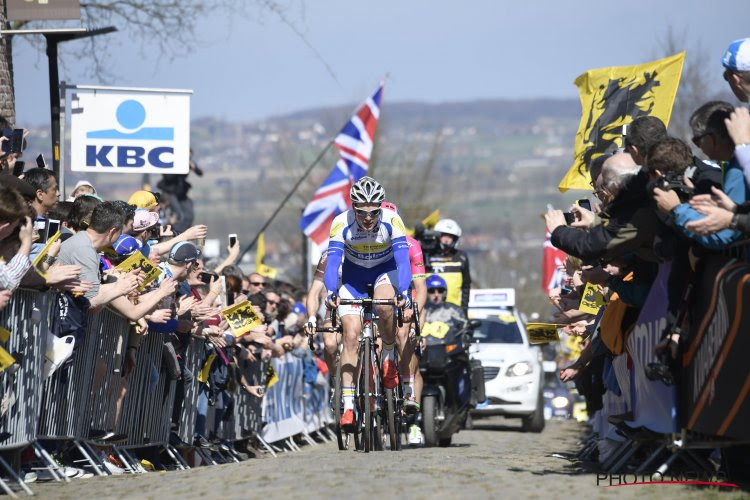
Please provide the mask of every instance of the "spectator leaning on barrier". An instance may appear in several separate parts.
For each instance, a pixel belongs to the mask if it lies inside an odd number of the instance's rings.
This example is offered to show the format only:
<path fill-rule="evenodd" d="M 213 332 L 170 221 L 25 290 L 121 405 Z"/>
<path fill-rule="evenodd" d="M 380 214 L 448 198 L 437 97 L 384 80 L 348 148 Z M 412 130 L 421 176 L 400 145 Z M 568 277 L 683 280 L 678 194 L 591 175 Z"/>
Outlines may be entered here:
<path fill-rule="evenodd" d="M 12 291 L 17 288 L 21 280 L 32 264 L 29 256 L 31 249 L 32 230 L 33 228 L 31 220 L 28 216 L 28 209 L 21 195 L 14 190 L 0 185 L 0 241 L 5 240 L 18 228 L 18 235 L 21 245 L 14 257 L 7 263 L 0 261 L 0 305 L 5 306 L 10 297 Z"/>
<path fill-rule="evenodd" d="M 653 216 L 646 192 L 631 182 L 638 175 L 639 169 L 629 154 L 620 153 L 612 156 L 605 161 L 601 172 L 602 186 L 609 194 L 611 200 L 599 213 L 602 223 L 585 230 L 567 227 L 562 210 L 549 211 L 545 216 L 553 245 L 569 254 L 580 258 L 587 262 L 600 259 L 610 260 L 632 252 L 651 259 L 653 241 L 659 224 Z"/>
<path fill-rule="evenodd" d="M 657 187 L 653 190 L 653 195 L 659 209 L 664 213 L 671 214 L 678 229 L 687 237 L 710 249 L 723 249 L 739 238 L 739 233 L 728 229 L 712 235 L 698 235 L 687 230 L 686 224 L 704 217 L 689 205 L 688 200 L 691 193 L 679 188 L 664 190 Z M 655 181 L 666 174 L 676 174 L 678 179 L 684 174 L 686 169 L 691 163 L 693 158 L 689 146 L 679 139 L 669 138 L 653 147 L 648 156 L 648 166 L 651 178 Z M 741 204 L 747 199 L 747 190 L 742 173 L 737 164 L 730 162 L 725 171 L 723 189 L 734 203 Z M 684 200 L 679 197 L 682 192 Z"/>

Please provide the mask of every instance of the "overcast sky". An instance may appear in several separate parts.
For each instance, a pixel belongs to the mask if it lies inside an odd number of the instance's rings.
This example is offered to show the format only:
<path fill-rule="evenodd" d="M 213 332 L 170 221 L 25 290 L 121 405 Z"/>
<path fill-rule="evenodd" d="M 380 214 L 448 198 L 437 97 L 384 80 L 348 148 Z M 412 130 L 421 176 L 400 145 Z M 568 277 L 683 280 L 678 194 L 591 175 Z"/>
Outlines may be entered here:
<path fill-rule="evenodd" d="M 199 41 L 188 55 L 171 60 L 130 40 L 127 31 L 111 35 L 110 85 L 194 89 L 192 117 L 210 116 L 245 121 L 316 106 L 358 102 L 375 88 L 382 74 L 390 74 L 384 100 L 456 101 L 483 98 L 578 97 L 572 80 L 588 68 L 643 63 L 659 52 L 658 46 L 670 25 L 679 38 L 687 40 L 688 59 L 694 47 L 702 46 L 708 55 L 716 87 L 722 84 L 719 58 L 730 41 L 750 35 L 750 0 L 634 0 L 618 2 L 587 0 L 473 0 L 460 2 L 439 0 L 311 1 L 288 0 L 288 15 L 335 74 L 335 80 L 310 48 L 272 13 L 264 12 L 259 20 L 232 18 L 223 11 L 197 23 Z M 13 41 L 18 123 L 41 125 L 49 121 L 47 59 L 24 41 Z M 86 76 L 84 62 L 64 53 L 65 67 L 60 78 L 74 84 L 102 83 Z"/>

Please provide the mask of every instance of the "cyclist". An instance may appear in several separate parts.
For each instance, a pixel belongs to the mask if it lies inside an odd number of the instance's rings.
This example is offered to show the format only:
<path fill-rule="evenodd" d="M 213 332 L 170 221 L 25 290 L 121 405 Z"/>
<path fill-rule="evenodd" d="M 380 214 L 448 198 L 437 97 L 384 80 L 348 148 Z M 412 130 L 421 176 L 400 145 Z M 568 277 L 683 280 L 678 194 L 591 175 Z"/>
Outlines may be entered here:
<path fill-rule="evenodd" d="M 340 423 L 342 427 L 354 425 L 354 377 L 357 354 L 358 337 L 362 327 L 360 314 L 361 306 L 340 306 L 338 298 L 363 298 L 367 296 L 367 284 L 374 284 L 374 299 L 393 299 L 395 307 L 404 307 L 408 301 L 408 291 L 411 281 L 411 273 L 404 225 L 397 213 L 379 207 L 385 197 L 385 191 L 379 183 L 366 175 L 351 186 L 350 193 L 352 208 L 334 218 L 331 227 L 324 283 L 328 293 L 326 302 L 329 308 L 337 307 L 342 323 L 344 338 L 341 356 L 342 370 L 342 391 L 344 410 Z M 382 358 L 383 385 L 389 390 L 399 385 L 398 372 L 395 362 L 395 330 L 393 306 L 377 306 L 376 311 L 379 318 L 378 327 L 383 341 Z M 339 289 L 339 267 L 341 267 L 341 286 Z"/>
<path fill-rule="evenodd" d="M 407 413 L 418 413 L 423 382 L 419 369 L 419 361 L 414 354 L 414 343 L 410 341 L 410 333 L 414 332 L 414 328 L 410 323 L 404 322 L 397 335 L 400 357 L 400 372 L 403 378 L 404 396 L 404 408 Z M 412 292 L 411 299 L 418 304 L 420 313 L 420 324 L 424 325 L 425 313 L 424 307 L 427 297 L 427 288 L 425 283 L 426 275 L 423 255 L 421 246 L 418 241 L 410 236 L 407 236 L 407 243 L 409 247 L 409 255 L 412 277 Z M 423 443 L 423 437 L 420 427 L 413 422 L 409 427 L 408 440 L 409 444 L 418 445 Z M 397 205 L 389 202 L 382 202 L 381 207 L 398 213 Z"/>
<path fill-rule="evenodd" d="M 323 251 L 314 273 L 313 280 L 305 300 L 305 307 L 309 314 L 308 322 L 304 326 L 305 333 L 309 335 L 314 335 L 317 324 L 317 315 L 320 305 L 321 294 L 324 290 L 324 277 L 327 260 L 327 251 Z M 324 359 L 329 369 L 330 374 L 335 374 L 335 356 L 339 341 L 339 334 L 331 332 L 323 332 L 324 355 Z M 322 326 L 327 327 L 331 326 L 330 320 L 326 318 Z"/>
<path fill-rule="evenodd" d="M 440 275 L 445 281 L 448 287 L 446 301 L 455 304 L 463 309 L 464 315 L 468 315 L 468 307 L 471 278 L 469 267 L 469 260 L 466 253 L 456 248 L 462 233 L 460 226 L 452 219 L 440 219 L 433 229 L 440 234 L 438 247 L 435 252 L 427 255 L 426 263 L 428 272 Z"/>

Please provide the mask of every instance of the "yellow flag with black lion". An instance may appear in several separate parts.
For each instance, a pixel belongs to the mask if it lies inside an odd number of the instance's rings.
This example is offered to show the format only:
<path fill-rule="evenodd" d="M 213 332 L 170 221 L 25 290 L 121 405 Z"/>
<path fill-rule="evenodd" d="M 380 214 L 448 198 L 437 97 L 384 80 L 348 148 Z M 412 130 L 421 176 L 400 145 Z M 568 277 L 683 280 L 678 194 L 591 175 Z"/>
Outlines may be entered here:
<path fill-rule="evenodd" d="M 582 110 L 582 115 L 574 146 L 574 163 L 558 186 L 561 193 L 571 189 L 592 190 L 589 169 L 590 162 L 603 154 L 613 152 L 622 145 L 622 128 L 638 117 L 648 115 L 656 117 L 668 124 L 681 75 L 685 56 L 684 52 L 666 58 L 639 65 L 603 68 L 587 71 L 573 81 L 579 91 Z"/>

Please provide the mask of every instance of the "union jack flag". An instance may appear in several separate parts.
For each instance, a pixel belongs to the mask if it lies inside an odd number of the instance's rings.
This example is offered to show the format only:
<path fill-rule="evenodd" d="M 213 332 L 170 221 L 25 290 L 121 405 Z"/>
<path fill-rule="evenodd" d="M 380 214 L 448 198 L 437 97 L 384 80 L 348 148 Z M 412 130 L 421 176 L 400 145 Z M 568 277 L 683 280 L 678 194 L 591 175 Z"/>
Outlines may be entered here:
<path fill-rule="evenodd" d="M 353 183 L 366 175 L 373 146 L 380 110 L 380 104 L 384 86 L 382 82 L 375 93 L 365 101 L 339 133 L 334 142 L 335 147 L 339 150 L 340 157 L 329 175 L 317 190 L 303 212 L 300 222 L 300 227 L 314 245 L 321 246 L 327 245 L 331 223 L 334 217 L 351 207 L 349 192 Z"/>

